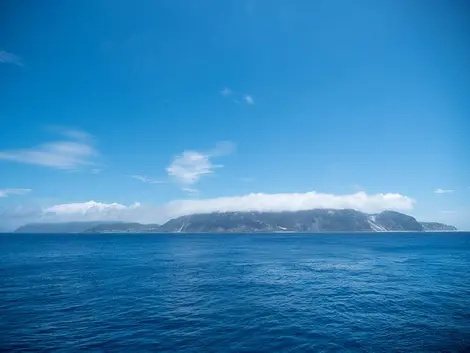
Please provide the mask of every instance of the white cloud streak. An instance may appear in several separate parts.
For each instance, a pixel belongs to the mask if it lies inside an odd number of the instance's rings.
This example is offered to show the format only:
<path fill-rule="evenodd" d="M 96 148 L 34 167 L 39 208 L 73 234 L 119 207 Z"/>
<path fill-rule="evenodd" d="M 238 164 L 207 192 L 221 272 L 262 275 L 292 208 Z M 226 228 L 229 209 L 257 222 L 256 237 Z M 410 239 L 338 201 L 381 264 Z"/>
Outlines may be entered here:
<path fill-rule="evenodd" d="M 444 189 L 438 188 L 434 190 L 434 193 L 439 194 L 445 194 L 452 193 L 455 191 L 450 189 Z"/>
<path fill-rule="evenodd" d="M 164 183 L 163 181 L 147 177 L 148 176 L 136 175 L 132 175 L 131 178 L 138 180 L 145 183 L 156 184 L 160 184 Z"/>
<path fill-rule="evenodd" d="M 11 64 L 19 66 L 23 66 L 24 65 L 22 59 L 18 56 L 12 53 L 11 53 L 4 51 L 0 51 L 0 63 L 3 64 Z"/>
<path fill-rule="evenodd" d="M 11 189 L 0 189 L 0 198 L 4 198 L 13 195 L 23 195 L 28 193 L 31 192 L 31 189 L 22 189 L 15 188 Z"/>
<path fill-rule="evenodd" d="M 4 160 L 37 165 L 53 168 L 68 170 L 73 170 L 83 166 L 92 165 L 91 158 L 99 155 L 92 143 L 91 135 L 79 130 L 68 130 L 62 134 L 68 138 L 67 140 L 56 141 L 45 143 L 35 147 L 11 150 L 0 151 L 0 160 Z"/>
<path fill-rule="evenodd" d="M 246 102 L 246 104 L 250 105 L 254 105 L 254 100 L 252 96 L 250 95 L 246 95 L 243 97 L 245 102 Z"/>
<path fill-rule="evenodd" d="M 93 140 L 94 137 L 90 134 L 89 133 L 82 130 L 77 129 L 65 128 L 59 128 L 59 132 L 65 136 L 73 140 L 89 141 Z"/>
<path fill-rule="evenodd" d="M 191 195 L 197 195 L 201 192 L 199 190 L 194 188 L 190 188 L 186 187 L 187 188 L 183 188 L 183 192 L 184 191 Z"/>
<path fill-rule="evenodd" d="M 223 97 L 227 98 L 231 97 L 232 101 L 237 104 L 241 104 L 241 101 L 248 105 L 254 105 L 254 100 L 252 96 L 253 95 L 245 94 L 239 94 L 233 91 L 230 88 L 226 87 L 224 89 L 220 91 L 220 93 Z"/>
<path fill-rule="evenodd" d="M 221 92 L 220 92 L 222 96 L 226 97 L 232 95 L 233 93 L 230 88 L 225 87 Z"/>

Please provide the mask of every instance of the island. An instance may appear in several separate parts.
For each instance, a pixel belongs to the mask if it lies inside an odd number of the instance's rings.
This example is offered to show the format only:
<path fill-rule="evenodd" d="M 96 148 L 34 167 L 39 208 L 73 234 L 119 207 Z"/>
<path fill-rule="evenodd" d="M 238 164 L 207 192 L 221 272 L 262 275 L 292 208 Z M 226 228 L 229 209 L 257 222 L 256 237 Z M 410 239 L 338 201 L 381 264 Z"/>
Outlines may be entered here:
<path fill-rule="evenodd" d="M 360 232 L 419 232 L 442 231 L 456 231 L 456 227 L 436 222 L 419 222 L 414 217 L 394 211 L 385 211 L 375 214 L 370 214 L 351 209 L 312 209 L 314 210 L 275 212 L 219 212 L 181 216 L 170 220 L 160 225 L 123 222 L 82 222 L 60 223 L 42 223 L 28 224 L 18 228 L 15 233 L 288 233 Z"/>

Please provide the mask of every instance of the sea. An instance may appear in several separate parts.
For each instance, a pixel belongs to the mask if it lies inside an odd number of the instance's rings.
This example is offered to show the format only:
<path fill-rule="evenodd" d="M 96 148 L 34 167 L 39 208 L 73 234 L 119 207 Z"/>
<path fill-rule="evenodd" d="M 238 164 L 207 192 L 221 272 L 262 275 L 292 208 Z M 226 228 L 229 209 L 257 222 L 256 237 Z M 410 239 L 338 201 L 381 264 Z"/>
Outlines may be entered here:
<path fill-rule="evenodd" d="M 40 235 L 6 234 L 0 236 L 0 351 L 5 352 L 363 352 L 470 352 L 470 233 L 286 234 L 44 234 Z"/>

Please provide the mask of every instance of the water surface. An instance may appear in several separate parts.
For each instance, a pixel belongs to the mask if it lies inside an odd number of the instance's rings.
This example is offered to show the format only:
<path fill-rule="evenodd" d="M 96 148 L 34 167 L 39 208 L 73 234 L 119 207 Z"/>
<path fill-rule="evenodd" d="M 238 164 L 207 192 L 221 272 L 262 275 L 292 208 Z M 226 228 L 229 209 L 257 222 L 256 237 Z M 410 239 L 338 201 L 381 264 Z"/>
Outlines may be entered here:
<path fill-rule="evenodd" d="M 470 233 L 404 234 L 399 234 L 231 235 L 159 235 L 151 234 L 99 235 L 0 235 L 0 350 L 21 352 L 28 351 L 165 352 L 372 352 L 389 351 L 430 352 L 437 351 L 460 352 L 470 351 Z"/>

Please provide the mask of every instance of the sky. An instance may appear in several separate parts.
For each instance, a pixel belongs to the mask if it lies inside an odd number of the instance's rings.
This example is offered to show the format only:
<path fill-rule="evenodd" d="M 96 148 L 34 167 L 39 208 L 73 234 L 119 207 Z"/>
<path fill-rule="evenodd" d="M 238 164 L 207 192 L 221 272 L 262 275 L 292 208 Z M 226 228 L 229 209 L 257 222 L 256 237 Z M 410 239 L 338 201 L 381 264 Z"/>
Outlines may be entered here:
<path fill-rule="evenodd" d="M 7 230 L 30 221 L 123 220 L 160 223 L 179 215 L 202 212 L 258 210 L 293 210 L 315 208 L 353 208 L 371 213 L 391 209 L 413 215 L 420 220 L 439 221 L 470 230 L 470 150 L 468 140 L 470 129 L 470 7 L 467 1 L 419 0 L 345 1 L 333 0 L 202 0 L 122 1 L 100 0 L 35 2 L 6 0 L 0 4 L 0 204 L 0 229 Z"/>

